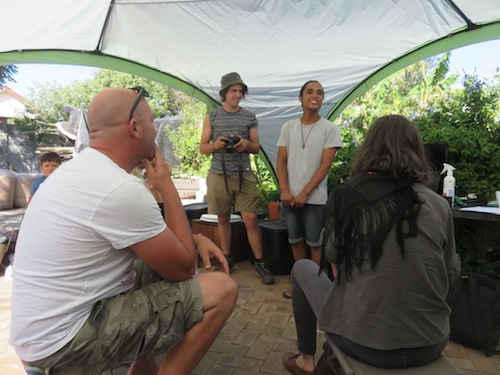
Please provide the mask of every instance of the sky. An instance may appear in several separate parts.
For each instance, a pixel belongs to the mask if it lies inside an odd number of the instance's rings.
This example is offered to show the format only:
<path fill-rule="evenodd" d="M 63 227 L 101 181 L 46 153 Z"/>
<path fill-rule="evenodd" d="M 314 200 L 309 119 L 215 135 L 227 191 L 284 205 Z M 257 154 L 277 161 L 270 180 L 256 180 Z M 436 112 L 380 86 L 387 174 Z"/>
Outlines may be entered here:
<path fill-rule="evenodd" d="M 18 72 L 15 76 L 16 82 L 6 82 L 6 85 L 19 94 L 25 96 L 28 92 L 28 88 L 34 87 L 35 83 L 45 84 L 54 81 L 62 85 L 66 85 L 70 84 L 74 81 L 82 81 L 92 78 L 93 74 L 98 71 L 98 68 L 90 67 L 66 65 L 40 64 L 17 64 Z M 452 51 L 450 67 L 450 72 L 469 73 L 476 71 L 477 75 L 482 79 L 491 80 L 495 72 L 496 67 L 500 66 L 500 40 L 493 41 L 476 44 L 458 49 Z"/>

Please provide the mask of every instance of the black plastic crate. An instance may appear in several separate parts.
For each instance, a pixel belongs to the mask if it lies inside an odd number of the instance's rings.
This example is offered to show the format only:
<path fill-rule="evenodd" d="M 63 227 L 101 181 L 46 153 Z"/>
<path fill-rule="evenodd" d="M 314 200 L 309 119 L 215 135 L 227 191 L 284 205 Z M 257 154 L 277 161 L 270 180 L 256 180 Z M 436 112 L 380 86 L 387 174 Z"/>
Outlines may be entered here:
<path fill-rule="evenodd" d="M 275 220 L 271 221 L 262 221 L 258 223 L 261 229 L 263 248 L 263 259 L 269 264 L 271 272 L 276 275 L 286 275 L 290 274 L 294 261 L 291 246 L 288 242 L 288 234 L 285 223 L 280 220 Z"/>

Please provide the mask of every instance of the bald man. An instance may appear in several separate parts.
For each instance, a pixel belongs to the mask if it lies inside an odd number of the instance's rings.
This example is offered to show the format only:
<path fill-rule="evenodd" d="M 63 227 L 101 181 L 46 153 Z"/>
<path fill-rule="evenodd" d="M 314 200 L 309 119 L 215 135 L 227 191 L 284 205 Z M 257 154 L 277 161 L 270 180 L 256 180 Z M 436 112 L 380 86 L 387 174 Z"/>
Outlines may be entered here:
<path fill-rule="evenodd" d="M 129 374 L 189 374 L 207 351 L 233 310 L 238 292 L 237 284 L 229 277 L 228 264 L 220 249 L 204 236 L 193 238 L 189 224 L 171 177 L 169 167 L 159 153 L 154 141 L 156 132 L 153 122 L 153 113 L 144 97 L 148 94 L 140 87 L 132 89 L 107 89 L 97 94 L 88 108 L 90 145 L 54 172 L 40 188 L 26 212 L 21 226 L 17 244 L 12 295 L 12 311 L 10 340 L 29 374 L 96 374 L 130 364 Z M 138 164 L 144 168 L 149 182 L 161 195 L 166 210 L 163 219 L 156 201 L 140 179 L 129 174 Z M 224 272 L 208 272 L 195 275 L 196 248 L 208 268 L 212 262 L 223 268 Z M 156 364 L 155 357 L 162 354 L 164 358 L 159 368 Z"/>

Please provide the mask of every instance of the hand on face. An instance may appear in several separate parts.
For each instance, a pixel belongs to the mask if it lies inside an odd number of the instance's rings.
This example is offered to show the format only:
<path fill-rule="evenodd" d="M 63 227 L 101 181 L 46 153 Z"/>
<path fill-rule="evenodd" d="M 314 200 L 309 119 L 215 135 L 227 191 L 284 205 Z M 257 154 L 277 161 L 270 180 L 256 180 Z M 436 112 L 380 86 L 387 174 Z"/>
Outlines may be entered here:
<path fill-rule="evenodd" d="M 151 185 L 156 189 L 160 189 L 164 184 L 165 180 L 171 178 L 171 167 L 170 163 L 165 162 L 159 150 L 158 146 L 155 146 L 155 154 L 153 160 L 143 159 L 141 164 L 144 169 L 145 167 L 145 178 L 147 179 L 147 183 Z"/>

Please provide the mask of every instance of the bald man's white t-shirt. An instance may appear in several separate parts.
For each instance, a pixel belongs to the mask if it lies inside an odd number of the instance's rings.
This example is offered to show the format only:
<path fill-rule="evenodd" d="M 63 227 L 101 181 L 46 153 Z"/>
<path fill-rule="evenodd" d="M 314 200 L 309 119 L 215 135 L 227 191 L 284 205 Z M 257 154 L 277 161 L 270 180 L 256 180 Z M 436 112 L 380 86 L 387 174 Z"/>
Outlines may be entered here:
<path fill-rule="evenodd" d="M 140 179 L 127 173 L 104 154 L 91 148 L 86 148 L 71 160 L 62 164 L 40 187 L 27 209 L 20 228 L 13 269 L 12 310 L 10 342 L 23 361 L 36 361 L 47 357 L 65 346 L 77 333 L 87 319 L 96 302 L 133 290 L 136 276 L 134 268 L 137 255 L 127 247 L 158 235 L 166 226 L 156 201 Z"/>

